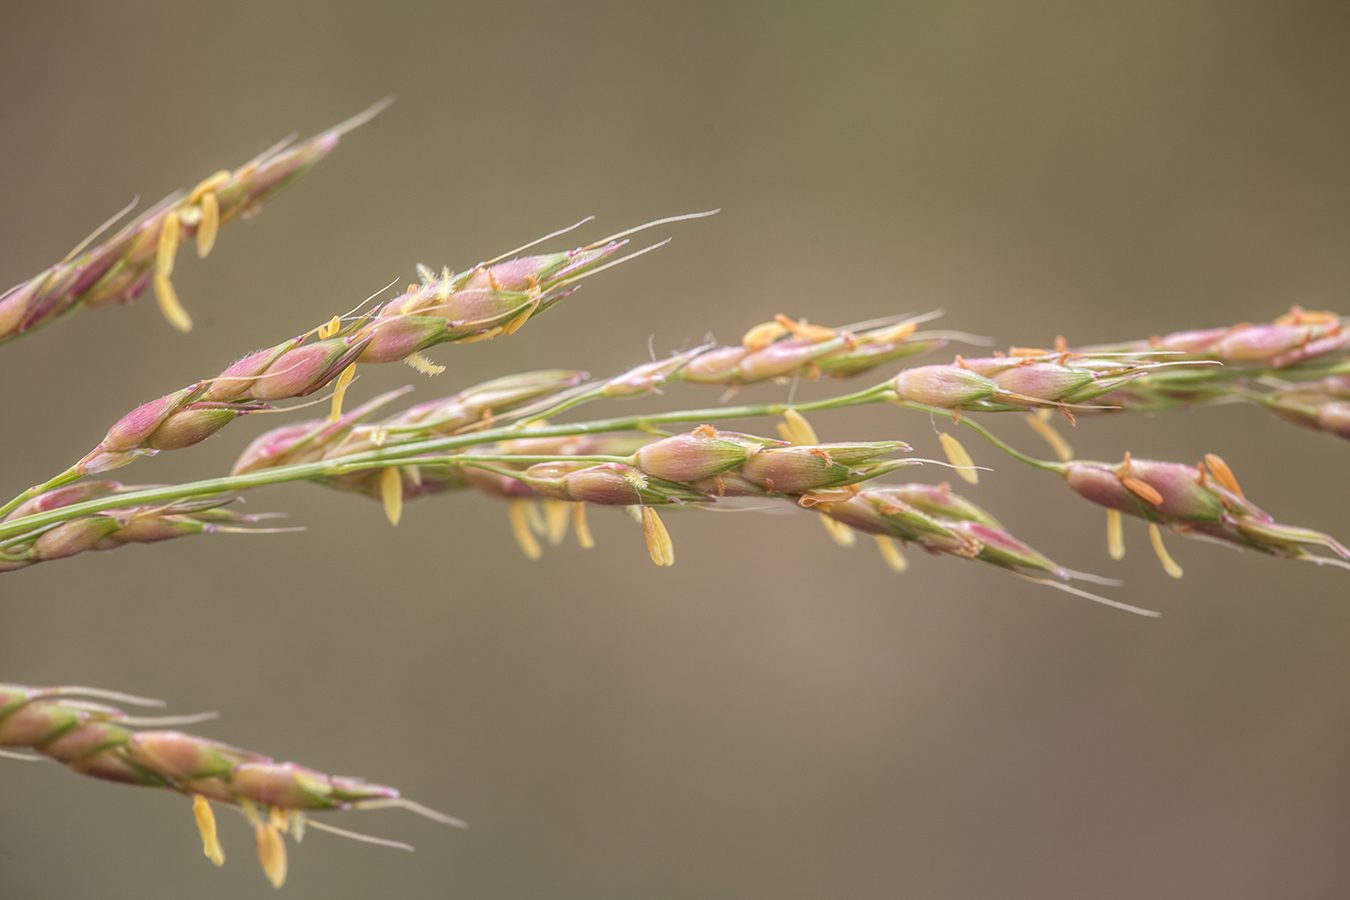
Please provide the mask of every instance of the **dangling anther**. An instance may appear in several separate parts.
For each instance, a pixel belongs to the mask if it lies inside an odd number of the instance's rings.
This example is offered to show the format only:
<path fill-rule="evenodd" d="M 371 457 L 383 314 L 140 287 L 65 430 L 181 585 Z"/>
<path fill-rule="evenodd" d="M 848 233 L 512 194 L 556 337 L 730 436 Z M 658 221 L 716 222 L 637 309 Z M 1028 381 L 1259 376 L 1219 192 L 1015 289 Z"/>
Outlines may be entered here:
<path fill-rule="evenodd" d="M 199 258 L 204 258 L 209 255 L 214 246 L 220 222 L 220 215 L 218 198 L 214 192 L 207 192 L 201 199 L 200 203 L 201 211 L 201 219 L 197 226 L 196 237 L 197 250 Z"/>
<path fill-rule="evenodd" d="M 894 572 L 905 572 L 908 567 L 908 562 L 900 548 L 898 541 L 886 535 L 875 535 L 877 546 L 884 561 Z"/>
<path fill-rule="evenodd" d="M 356 364 L 352 363 L 346 367 L 336 380 L 330 415 L 330 421 L 337 422 L 341 417 L 343 401 L 346 391 L 354 378 Z"/>
<path fill-rule="evenodd" d="M 164 217 L 158 237 L 156 259 L 156 271 L 166 278 L 172 275 L 180 238 L 181 223 L 179 213 L 175 210 L 170 210 Z"/>
<path fill-rule="evenodd" d="M 569 516 L 569 505 L 567 501 L 548 499 L 543 502 L 546 525 L 546 536 L 550 544 L 556 546 L 560 544 L 566 535 Z"/>
<path fill-rule="evenodd" d="M 1149 535 L 1154 550 L 1167 574 L 1176 579 L 1183 577 L 1183 570 L 1169 555 L 1163 543 L 1160 529 L 1156 523 L 1149 523 Z"/>
<path fill-rule="evenodd" d="M 152 277 L 155 296 L 161 312 L 171 325 L 182 332 L 189 332 L 192 328 L 192 319 L 180 303 L 169 277 L 157 270 Z"/>
<path fill-rule="evenodd" d="M 963 480 L 972 485 L 978 483 L 978 474 L 972 459 L 966 450 L 956 438 L 944 432 L 939 434 L 939 439 L 948 461 L 955 467 L 958 474 Z"/>
<path fill-rule="evenodd" d="M 209 801 L 203 795 L 193 795 L 193 813 L 202 839 L 204 854 L 217 866 L 224 865 L 225 855 L 218 839 L 216 821 Z"/>
<path fill-rule="evenodd" d="M 255 842 L 261 866 L 273 887 L 279 889 L 284 885 L 287 875 L 287 854 L 284 842 L 279 830 L 273 823 L 260 821 L 255 826 Z"/>
<path fill-rule="evenodd" d="M 1029 426 L 1051 447 L 1057 458 L 1062 462 L 1067 462 L 1073 458 L 1073 449 L 1053 427 L 1048 420 L 1052 412 L 1046 408 L 1042 408 L 1027 414 L 1026 419 Z"/>
<path fill-rule="evenodd" d="M 585 549 L 591 549 L 596 545 L 589 529 L 586 517 L 586 504 L 578 502 L 572 504 L 572 514 L 573 528 L 576 534 L 579 545 Z"/>
<path fill-rule="evenodd" d="M 397 526 L 401 517 L 403 501 L 403 485 L 402 478 L 399 468 L 395 466 L 390 466 L 383 469 L 380 480 L 381 496 L 386 516 L 393 526 Z"/>
<path fill-rule="evenodd" d="M 672 566 L 674 561 L 673 544 L 667 530 L 657 513 L 650 506 L 643 506 L 641 512 L 644 536 L 649 554 L 653 562 L 659 566 Z"/>
<path fill-rule="evenodd" d="M 856 545 L 856 534 L 852 529 L 843 523 L 831 518 L 827 515 L 822 515 L 820 519 L 826 531 L 837 545 L 847 548 Z"/>
<path fill-rule="evenodd" d="M 1123 517 L 1119 510 L 1107 509 L 1107 532 L 1108 552 L 1111 558 L 1118 561 L 1124 558 L 1126 552 L 1123 534 Z"/>
<path fill-rule="evenodd" d="M 519 499 L 514 499 L 509 502 L 508 515 L 512 531 L 521 549 L 530 560 L 538 560 L 543 553 L 530 526 L 528 512 L 530 501 Z"/>

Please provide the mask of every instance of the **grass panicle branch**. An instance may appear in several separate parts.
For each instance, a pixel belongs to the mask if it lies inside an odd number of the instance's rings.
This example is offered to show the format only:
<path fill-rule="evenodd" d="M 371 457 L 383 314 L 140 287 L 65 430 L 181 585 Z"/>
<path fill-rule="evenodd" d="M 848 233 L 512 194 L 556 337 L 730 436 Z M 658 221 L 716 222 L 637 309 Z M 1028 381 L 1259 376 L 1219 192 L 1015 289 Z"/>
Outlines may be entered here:
<path fill-rule="evenodd" d="M 912 457 L 902 441 L 821 441 L 804 414 L 881 404 L 965 424 L 1027 466 L 1059 474 L 1078 495 L 1108 509 L 1108 550 L 1115 560 L 1124 556 L 1122 515 L 1144 519 L 1164 569 L 1181 576 L 1162 543 L 1162 529 L 1268 555 L 1350 568 L 1350 550 L 1325 533 L 1280 523 L 1246 499 L 1226 463 L 1212 454 L 1196 466 L 1130 458 L 1118 464 L 1080 461 L 1049 423 L 1054 414 L 1180 410 L 1199 403 L 1255 402 L 1304 427 L 1350 438 L 1350 330 L 1339 315 L 1295 309 L 1267 325 L 1239 325 L 1071 350 L 1061 337 L 1050 350 L 1029 348 L 903 369 L 866 388 L 808 401 L 729 405 L 730 396 L 747 384 L 858 377 L 952 342 L 989 343 L 962 332 L 920 329 L 938 314 L 894 316 L 832 328 L 778 314 L 727 347 L 708 342 L 597 380 L 577 369 L 546 369 L 499 378 L 388 415 L 382 412 L 411 389 L 389 391 L 342 411 L 357 366 L 402 361 L 429 375 L 443 369 L 423 353 L 438 345 L 507 337 L 575 291 L 581 280 L 655 248 L 622 254 L 634 232 L 708 213 L 662 219 L 562 252 L 532 252 L 576 225 L 459 272 L 418 267 L 418 281 L 390 300 L 367 303 L 126 413 L 78 463 L 0 506 L 0 573 L 96 550 L 212 532 L 288 530 L 253 527 L 270 517 L 236 512 L 241 491 L 303 480 L 379 500 L 395 526 L 408 500 L 472 488 L 503 500 L 515 539 L 530 558 L 574 531 L 582 547 L 594 546 L 586 515 L 591 507 L 623 507 L 640 527 L 649 557 L 661 567 L 676 561 L 665 512 L 746 504 L 812 510 L 835 541 L 848 547 L 868 533 L 891 569 L 906 569 L 905 546 L 976 563 L 1143 616 L 1157 614 L 1083 590 L 1073 582 L 1111 582 L 1068 569 L 1017 538 L 992 516 L 943 484 L 882 484 L 877 480 L 903 467 L 936 462 L 974 484 L 980 468 L 952 434 L 938 435 L 949 464 Z M 235 806 L 249 819 L 264 872 L 278 888 L 286 878 L 285 833 L 299 839 L 307 826 L 395 846 L 312 818 L 314 812 L 400 806 L 450 824 L 463 824 L 407 800 L 392 788 L 324 773 L 171 729 L 203 717 L 137 717 L 109 704 L 149 700 L 86 688 L 38 688 L 0 684 L 0 755 L 54 760 L 79 773 L 118 782 L 167 788 L 189 796 L 208 858 L 224 862 L 211 804 Z M 150 285 L 174 326 L 191 327 L 170 281 L 181 242 L 194 239 L 201 257 L 210 252 L 220 226 L 246 214 L 333 149 L 342 134 L 381 112 L 380 105 L 300 145 L 279 144 L 253 161 L 168 197 L 99 244 L 102 228 L 56 265 L 0 296 L 0 344 L 85 308 L 131 301 Z M 161 452 L 190 448 L 239 418 L 324 390 L 333 392 L 330 415 L 275 427 L 248 444 L 228 475 L 179 484 L 131 486 L 86 478 Z M 722 387 L 722 405 L 567 422 L 564 416 L 591 402 L 645 396 L 673 384 Z M 1054 450 L 1056 461 L 1040 460 L 1013 447 L 971 416 L 1020 411 Z M 755 418 L 779 418 L 776 440 L 718 427 Z"/>

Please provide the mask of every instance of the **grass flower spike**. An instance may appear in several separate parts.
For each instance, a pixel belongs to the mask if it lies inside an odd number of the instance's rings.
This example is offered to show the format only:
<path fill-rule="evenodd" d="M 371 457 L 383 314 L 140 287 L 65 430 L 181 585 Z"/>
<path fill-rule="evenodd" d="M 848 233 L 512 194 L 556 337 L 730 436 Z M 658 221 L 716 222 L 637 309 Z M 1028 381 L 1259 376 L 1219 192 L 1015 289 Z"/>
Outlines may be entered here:
<path fill-rule="evenodd" d="M 159 304 L 171 323 L 182 331 L 191 329 L 191 320 L 178 301 L 170 280 L 180 240 L 196 237 L 199 255 L 205 257 L 213 247 L 219 226 L 256 211 L 266 199 L 327 155 L 337 145 L 341 136 L 379 113 L 388 104 L 386 100 L 367 111 L 293 148 L 281 143 L 236 170 L 217 172 L 186 193 L 174 193 L 121 229 L 116 235 L 88 250 L 83 244 L 56 265 L 0 295 L 0 344 L 23 335 L 83 308 L 131 302 L 153 282 Z"/>
<path fill-rule="evenodd" d="M 117 707 L 80 698 L 91 697 L 141 705 L 163 705 L 157 701 L 87 688 L 69 687 L 39 688 L 0 683 L 0 747 L 10 751 L 30 751 L 86 776 L 127 784 L 164 788 L 189 796 L 206 855 L 219 866 L 224 860 L 211 803 L 238 807 L 254 825 L 256 843 L 263 870 L 275 887 L 281 887 L 286 878 L 286 852 L 282 836 L 289 833 L 299 842 L 306 826 L 388 846 L 411 849 L 408 845 L 350 832 L 311 817 L 314 812 L 401 807 L 442 823 L 465 828 L 464 823 L 402 797 L 397 789 L 353 778 L 329 775 L 294 763 L 278 762 L 264 755 L 161 726 L 192 724 L 215 718 L 214 714 L 178 717 L 133 717 Z"/>

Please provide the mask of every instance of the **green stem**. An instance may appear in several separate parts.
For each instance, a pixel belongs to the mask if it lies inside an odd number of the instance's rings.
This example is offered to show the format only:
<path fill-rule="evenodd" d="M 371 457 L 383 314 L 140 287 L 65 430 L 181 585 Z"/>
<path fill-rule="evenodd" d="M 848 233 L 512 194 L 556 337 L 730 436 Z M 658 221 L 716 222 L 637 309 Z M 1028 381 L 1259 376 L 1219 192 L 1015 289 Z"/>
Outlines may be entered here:
<path fill-rule="evenodd" d="M 78 471 L 78 467 L 71 467 L 43 484 L 32 487 L 17 496 L 0 508 L 0 519 L 32 498 L 46 491 L 74 482 L 83 476 L 83 472 Z"/>
<path fill-rule="evenodd" d="M 1033 467 L 1059 474 L 1065 470 L 1061 463 L 1042 460 L 1032 457 L 1017 450 L 997 437 L 983 426 L 969 418 L 964 416 L 957 419 L 959 423 L 975 430 L 1001 450 L 1018 460 Z M 908 401 L 894 401 L 903 408 L 926 412 L 936 415 L 948 416 L 952 414 L 951 410 L 928 406 Z"/>
<path fill-rule="evenodd" d="M 327 461 L 279 467 L 244 474 L 115 494 L 0 523 L 0 541 L 89 514 L 115 508 L 160 503 L 287 482 L 316 479 L 360 469 L 425 464 L 419 456 L 519 437 L 542 438 L 629 431 L 650 431 L 662 423 L 703 422 L 782 415 L 789 409 L 807 412 L 850 407 L 888 401 L 892 396 L 886 383 L 848 395 L 803 403 L 775 403 L 676 411 L 522 429 L 518 424 L 461 435 L 410 442 Z M 515 462 L 522 457 L 508 457 Z"/>

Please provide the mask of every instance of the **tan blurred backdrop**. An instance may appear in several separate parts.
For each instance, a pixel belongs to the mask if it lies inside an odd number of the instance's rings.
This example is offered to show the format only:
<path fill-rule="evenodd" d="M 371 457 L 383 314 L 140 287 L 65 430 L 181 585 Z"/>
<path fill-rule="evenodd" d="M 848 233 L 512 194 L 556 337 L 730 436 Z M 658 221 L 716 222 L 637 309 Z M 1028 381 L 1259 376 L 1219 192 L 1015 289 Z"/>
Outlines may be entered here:
<path fill-rule="evenodd" d="M 174 281 L 199 327 L 186 337 L 168 329 L 148 297 L 129 308 L 93 311 L 0 349 L 2 493 L 9 495 L 71 463 L 124 411 L 343 311 L 421 262 L 462 268 L 592 213 L 581 242 L 660 215 L 721 207 L 718 217 L 660 230 L 673 244 L 601 277 L 512 339 L 432 352 L 448 371 L 433 382 L 401 366 L 363 372 L 353 398 L 411 382 L 422 400 L 523 368 L 564 365 L 607 374 L 712 334 L 727 341 L 778 311 L 833 324 L 944 307 L 946 326 L 995 336 L 1001 344 L 1089 343 L 1275 316 L 1293 303 L 1345 312 L 1350 265 L 1350 6 L 1329 2 L 954 3 L 6 3 L 0 13 L 0 280 L 9 285 L 42 270 L 136 192 L 148 201 L 243 160 L 295 129 L 311 135 L 393 92 L 399 101 L 248 222 L 225 229 L 209 261 L 182 256 Z M 249 509 L 287 511 L 305 534 L 200 538 L 47 564 L 0 579 L 0 679 L 33 684 L 86 683 L 165 697 L 176 711 L 221 710 L 204 734 L 333 772 L 366 775 L 470 821 L 466 834 L 390 812 L 333 821 L 417 844 L 412 856 L 315 834 L 292 852 L 289 898 L 1246 898 L 1350 896 L 1350 575 L 1172 540 L 1185 579 L 1163 576 L 1137 526 L 1124 564 L 1106 558 L 1101 515 L 1055 481 L 971 442 L 977 461 L 996 469 L 966 494 L 1063 564 L 1127 580 L 1111 596 L 1164 611 L 1161 620 L 1137 619 L 950 559 L 917 558 L 906 576 L 892 575 L 869 548 L 837 549 L 809 516 L 671 514 L 678 564 L 657 570 L 627 517 L 594 515 L 597 549 L 565 547 L 527 564 L 512 542 L 501 505 L 470 495 L 418 502 L 393 530 L 374 504 L 300 485 L 258 492 Z M 231 898 L 269 895 L 240 818 L 221 822 L 229 863 L 218 871 L 204 859 L 184 800 L 0 759 L 0 898 Z M 1281 519 L 1350 537 L 1346 443 L 1283 426 L 1255 408 L 1223 407 L 1177 416 L 1082 421 L 1070 438 L 1085 458 L 1226 456 L 1251 497 Z M 277 417 L 252 417 L 193 450 L 140 462 L 120 479 L 148 483 L 215 475 Z M 907 439 L 924 455 L 938 452 L 931 422 L 895 409 L 817 417 L 823 439 Z M 1022 422 L 989 420 L 1009 440 L 1042 451 Z M 689 387 L 658 402 L 704 406 L 715 397 Z"/>

